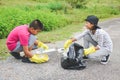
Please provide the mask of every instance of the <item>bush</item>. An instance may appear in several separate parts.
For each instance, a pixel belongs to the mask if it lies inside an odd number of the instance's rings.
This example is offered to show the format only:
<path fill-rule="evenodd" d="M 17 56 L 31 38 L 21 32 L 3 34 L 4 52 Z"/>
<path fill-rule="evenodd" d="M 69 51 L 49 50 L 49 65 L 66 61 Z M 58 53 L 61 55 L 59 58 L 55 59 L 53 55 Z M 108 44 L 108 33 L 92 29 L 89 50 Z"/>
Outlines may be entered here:
<path fill-rule="evenodd" d="M 49 3 L 48 8 L 49 8 L 53 11 L 62 10 L 63 9 L 63 5 L 59 2 L 51 2 L 53 3 Z"/>
<path fill-rule="evenodd" d="M 74 8 L 82 8 L 86 6 L 84 5 L 88 2 L 85 0 L 64 0 L 67 2 Z"/>
<path fill-rule="evenodd" d="M 47 12 L 42 12 L 39 10 L 31 11 L 33 10 L 27 10 L 29 11 L 18 9 L 20 8 L 15 8 L 11 7 L 13 8 L 3 7 L 5 8 L 1 8 L 0 11 L 1 15 L 0 16 L 1 20 L 0 18 L 0 38 L 4 38 L 7 37 L 7 36 L 11 30 L 15 27 L 19 25 L 27 24 L 31 22 L 32 20 L 37 19 L 41 20 L 43 22 L 45 29 L 45 31 L 48 31 L 63 27 L 68 24 L 69 24 L 69 22 L 65 17 L 61 15 L 57 15 L 53 13 L 48 12 L 46 13 Z"/>

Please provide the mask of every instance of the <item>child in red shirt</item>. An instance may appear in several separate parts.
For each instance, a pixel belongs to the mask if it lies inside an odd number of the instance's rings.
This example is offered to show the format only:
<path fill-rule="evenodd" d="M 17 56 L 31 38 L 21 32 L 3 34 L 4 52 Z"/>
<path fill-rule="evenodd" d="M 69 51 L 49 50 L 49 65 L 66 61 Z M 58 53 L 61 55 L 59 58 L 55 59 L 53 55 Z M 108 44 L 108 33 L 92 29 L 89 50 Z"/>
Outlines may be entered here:
<path fill-rule="evenodd" d="M 10 50 L 10 54 L 16 58 L 17 59 L 23 59 L 22 57 L 21 57 L 19 53 L 22 51 L 24 51 L 25 55 L 25 58 L 24 59 L 32 58 L 33 56 L 33 55 L 30 51 L 35 48 L 37 48 L 37 45 L 46 49 L 48 48 L 47 45 L 46 45 L 41 42 L 37 41 L 35 35 L 39 33 L 39 32 L 43 30 L 43 24 L 37 19 L 35 20 L 34 20 L 29 24 L 31 25 L 22 25 L 14 28 L 10 33 L 7 38 L 7 39 L 6 43 L 9 50 Z M 24 60 L 23 61 L 24 63 Z"/>

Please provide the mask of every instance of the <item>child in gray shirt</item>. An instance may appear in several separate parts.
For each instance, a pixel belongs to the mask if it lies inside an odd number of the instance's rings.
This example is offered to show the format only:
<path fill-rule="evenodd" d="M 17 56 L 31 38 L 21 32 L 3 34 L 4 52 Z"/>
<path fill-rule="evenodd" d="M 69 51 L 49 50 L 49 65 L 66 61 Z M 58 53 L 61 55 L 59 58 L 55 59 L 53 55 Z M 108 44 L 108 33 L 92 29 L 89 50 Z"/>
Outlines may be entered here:
<path fill-rule="evenodd" d="M 65 46 L 64 44 L 64 48 L 73 42 L 78 40 L 82 38 L 84 38 L 84 48 L 87 49 L 89 48 L 90 44 L 91 43 L 94 47 L 95 51 L 91 54 L 85 55 L 89 58 L 96 58 L 100 57 L 101 59 L 101 63 L 103 64 L 107 64 L 109 59 L 109 57 L 112 51 L 113 47 L 112 41 L 108 33 L 102 29 L 98 26 L 97 25 L 99 20 L 96 16 L 92 15 L 89 16 L 85 19 L 86 23 L 85 25 L 87 29 L 88 30 L 86 30 L 80 34 L 76 36 L 75 37 L 70 39 L 71 40 L 66 41 Z"/>

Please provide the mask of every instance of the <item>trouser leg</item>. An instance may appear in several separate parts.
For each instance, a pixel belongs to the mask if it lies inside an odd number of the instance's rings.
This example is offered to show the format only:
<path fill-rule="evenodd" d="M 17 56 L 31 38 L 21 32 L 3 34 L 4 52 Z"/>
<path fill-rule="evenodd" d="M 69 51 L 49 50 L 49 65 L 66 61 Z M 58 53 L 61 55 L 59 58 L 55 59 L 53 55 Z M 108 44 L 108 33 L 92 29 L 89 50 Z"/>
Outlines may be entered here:
<path fill-rule="evenodd" d="M 20 45 L 20 41 L 18 41 L 16 47 L 13 51 L 10 52 L 11 55 L 17 59 L 21 59 L 20 52 L 23 51 L 23 48 L 21 44 Z M 35 41 L 36 41 L 36 37 L 34 35 L 30 35 L 28 45 L 29 49 L 30 47 L 34 47 L 32 48 L 34 49 L 38 47 L 34 45 Z"/>

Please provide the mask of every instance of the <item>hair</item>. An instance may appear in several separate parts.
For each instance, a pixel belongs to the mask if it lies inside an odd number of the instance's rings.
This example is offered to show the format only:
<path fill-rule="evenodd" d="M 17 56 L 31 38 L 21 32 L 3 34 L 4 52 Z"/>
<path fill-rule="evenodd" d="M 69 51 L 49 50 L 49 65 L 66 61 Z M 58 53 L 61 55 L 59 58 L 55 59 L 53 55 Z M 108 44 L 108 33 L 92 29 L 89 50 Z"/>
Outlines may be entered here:
<path fill-rule="evenodd" d="M 44 28 L 44 27 L 41 21 L 37 19 L 36 19 L 32 21 L 29 26 L 30 28 L 34 28 L 35 30 L 38 29 L 43 30 Z"/>
<path fill-rule="evenodd" d="M 93 29 L 91 30 L 101 29 L 101 27 L 97 26 L 93 26 Z"/>

